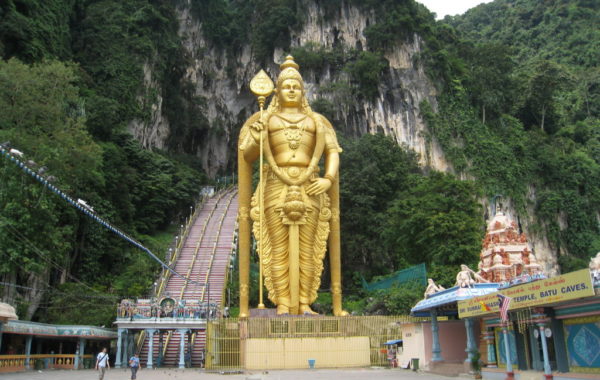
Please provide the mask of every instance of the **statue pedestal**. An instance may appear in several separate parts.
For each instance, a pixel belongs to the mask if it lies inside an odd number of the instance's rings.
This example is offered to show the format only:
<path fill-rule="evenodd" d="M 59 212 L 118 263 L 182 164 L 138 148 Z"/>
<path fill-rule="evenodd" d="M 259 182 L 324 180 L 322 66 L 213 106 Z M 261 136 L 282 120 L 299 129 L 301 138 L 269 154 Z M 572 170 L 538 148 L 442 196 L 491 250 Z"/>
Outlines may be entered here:
<path fill-rule="evenodd" d="M 276 310 L 276 309 L 271 308 L 267 308 L 263 309 L 253 308 L 254 309 L 250 309 L 250 318 L 272 318 L 277 317 Z"/>
<path fill-rule="evenodd" d="M 262 309 L 255 308 L 250 310 L 250 318 L 324 318 L 324 315 L 316 314 L 294 315 L 291 314 L 277 315 L 276 309 L 272 308 L 268 308 Z"/>
<path fill-rule="evenodd" d="M 248 370 L 320 368 L 367 367 L 372 365 L 383 366 L 389 365 L 384 344 L 387 340 L 402 339 L 402 318 L 387 316 L 344 317 L 326 316 L 292 316 L 262 317 L 263 313 L 267 314 L 275 310 L 260 309 L 257 317 L 240 320 L 237 325 L 239 329 L 239 366 Z M 216 342 L 213 347 L 229 345 L 224 335 L 222 343 Z"/>
<path fill-rule="evenodd" d="M 244 361 L 244 366 L 247 370 L 270 369 L 332 368 L 351 367 L 366 367 L 371 365 L 370 356 L 370 341 L 368 336 L 362 337 L 325 337 L 303 338 L 254 338 L 242 340 L 242 349 Z"/>

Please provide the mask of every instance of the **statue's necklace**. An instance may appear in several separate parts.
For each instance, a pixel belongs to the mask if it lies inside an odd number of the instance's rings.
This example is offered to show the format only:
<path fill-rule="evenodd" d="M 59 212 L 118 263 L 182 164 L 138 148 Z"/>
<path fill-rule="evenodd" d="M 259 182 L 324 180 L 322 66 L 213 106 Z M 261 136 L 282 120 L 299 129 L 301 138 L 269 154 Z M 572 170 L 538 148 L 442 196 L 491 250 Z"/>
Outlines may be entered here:
<path fill-rule="evenodd" d="M 285 136 L 289 146 L 291 150 L 296 150 L 299 148 L 301 139 L 305 128 L 305 123 L 301 123 L 306 119 L 307 115 L 305 115 L 299 119 L 295 120 L 289 120 L 285 118 L 280 115 L 277 116 L 283 121 L 284 127 L 284 136 Z"/>

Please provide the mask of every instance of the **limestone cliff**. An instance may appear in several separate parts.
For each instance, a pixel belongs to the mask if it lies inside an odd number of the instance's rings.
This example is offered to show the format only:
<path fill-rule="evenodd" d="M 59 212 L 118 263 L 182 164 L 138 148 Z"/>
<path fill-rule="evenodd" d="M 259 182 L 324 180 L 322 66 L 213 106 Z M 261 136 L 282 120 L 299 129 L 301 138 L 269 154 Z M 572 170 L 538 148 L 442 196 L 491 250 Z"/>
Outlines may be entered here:
<path fill-rule="evenodd" d="M 206 172 L 212 176 L 230 170 L 235 159 L 234 143 L 242 121 L 257 109 L 256 103 L 248 88 L 249 81 L 260 68 L 253 59 L 250 44 L 246 45 L 233 57 L 225 53 L 223 49 L 214 47 L 203 35 L 202 26 L 191 11 L 190 0 L 180 5 L 177 11 L 179 20 L 179 33 L 190 63 L 186 69 L 185 80 L 194 87 L 196 96 L 206 99 L 205 114 L 211 127 L 220 133 L 210 133 L 197 143 L 193 153 L 199 157 Z M 451 169 L 435 139 L 428 138 L 427 128 L 420 115 L 419 104 L 425 99 L 435 108 L 435 87 L 427 77 L 423 66 L 416 58 L 422 48 L 422 40 L 414 35 L 413 42 L 400 43 L 386 57 L 390 64 L 379 87 L 379 96 L 372 101 L 350 99 L 337 111 L 336 120 L 344 125 L 335 126 L 356 135 L 381 131 L 420 154 L 421 163 L 444 172 Z M 345 4 L 336 16 L 325 19 L 315 2 L 307 0 L 305 4 L 305 18 L 302 29 L 291 33 L 291 48 L 311 43 L 331 49 L 334 44 L 341 44 L 349 49 L 363 49 L 368 46 L 363 32 L 375 16 L 361 13 L 357 8 Z M 135 120 L 129 124 L 130 131 L 146 147 L 164 148 L 169 135 L 169 121 L 165 116 L 162 107 L 162 98 L 158 95 L 150 107 L 152 116 L 146 121 Z M 335 102 L 337 95 L 322 92 L 321 88 L 346 79 L 346 73 L 327 67 L 321 72 L 302 71 L 305 78 L 309 101 L 314 100 L 317 95 Z M 288 52 L 276 50 L 268 67 L 262 67 L 274 77 L 278 72 L 278 65 Z M 147 64 L 144 70 L 146 88 L 156 88 L 156 83 Z"/>

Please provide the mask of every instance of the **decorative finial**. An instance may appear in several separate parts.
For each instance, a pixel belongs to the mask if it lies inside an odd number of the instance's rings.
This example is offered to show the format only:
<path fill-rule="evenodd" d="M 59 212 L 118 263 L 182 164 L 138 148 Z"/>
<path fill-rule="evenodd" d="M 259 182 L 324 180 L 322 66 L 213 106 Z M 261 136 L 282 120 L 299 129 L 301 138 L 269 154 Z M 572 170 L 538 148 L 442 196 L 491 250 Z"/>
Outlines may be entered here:
<path fill-rule="evenodd" d="M 250 89 L 255 96 L 257 97 L 261 111 L 262 112 L 266 98 L 272 93 L 274 88 L 274 84 L 267 74 L 261 69 L 260 72 L 254 76 L 250 83 Z"/>
<path fill-rule="evenodd" d="M 289 67 L 291 67 L 297 70 L 299 69 L 299 65 L 295 62 L 293 56 L 289 55 L 287 56 L 286 57 L 286 61 L 280 65 L 280 69 L 283 70 Z"/>

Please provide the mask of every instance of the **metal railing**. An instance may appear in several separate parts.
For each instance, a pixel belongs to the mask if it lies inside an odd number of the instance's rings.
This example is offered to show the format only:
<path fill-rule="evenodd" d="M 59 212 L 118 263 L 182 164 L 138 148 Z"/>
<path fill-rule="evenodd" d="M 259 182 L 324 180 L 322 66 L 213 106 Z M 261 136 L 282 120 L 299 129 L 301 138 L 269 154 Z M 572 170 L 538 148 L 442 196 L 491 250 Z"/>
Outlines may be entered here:
<path fill-rule="evenodd" d="M 200 249 L 201 244 L 204 239 L 207 227 L 210 221 L 218 207 L 219 201 L 224 197 L 226 192 L 221 193 L 216 201 L 214 206 L 210 213 L 206 219 L 201 231 L 201 233 L 193 254 L 192 260 L 189 265 L 186 275 L 187 280 L 189 280 Z M 183 294 L 187 288 L 188 281 L 185 281 L 181 289 L 180 294 L 180 298 L 183 298 Z M 225 213 L 226 213 L 228 208 L 226 208 Z"/>
<path fill-rule="evenodd" d="M 208 284 L 208 280 L 211 272 L 218 245 L 218 243 L 221 233 L 223 222 L 233 200 L 235 196 L 235 190 L 229 199 L 224 212 L 223 213 L 219 222 L 218 232 L 211 254 L 210 262 L 207 270 L 205 276 L 204 283 L 205 285 L 202 291 L 200 299 L 201 302 L 204 302 L 205 295 Z M 210 302 L 210 288 L 209 291 L 209 297 L 208 302 Z"/>
<path fill-rule="evenodd" d="M 68 354 L 38 354 L 26 355 L 0 355 L 0 372 L 6 372 L 19 371 L 27 369 L 27 360 L 29 360 L 29 368 L 34 369 L 49 369 L 53 368 L 58 369 L 72 369 L 75 367 L 76 357 L 83 359 L 79 362 L 82 367 L 85 360 L 93 361 L 93 355 L 89 354 L 82 355 Z"/>
<path fill-rule="evenodd" d="M 204 223 L 203 228 L 198 243 L 196 247 L 186 275 L 186 279 L 189 280 L 202 242 L 204 239 L 206 229 L 210 221 L 218 207 L 220 200 L 227 194 L 227 190 L 220 193 L 218 198 L 215 203 L 214 207 Z M 211 259 L 200 298 L 200 303 L 204 305 L 204 295 L 206 290 L 208 274 L 214 258 L 215 250 L 219 238 L 224 217 L 227 213 L 232 200 L 235 194 L 235 191 L 231 191 L 230 197 L 220 220 L 216 240 L 214 244 Z M 165 339 L 162 355 L 165 356 L 167 352 L 168 346 L 174 332 L 169 331 Z M 182 286 L 180 293 L 180 298 L 183 298 L 184 293 L 187 288 L 188 281 L 185 281 Z M 208 312 L 208 316 L 211 316 L 211 311 L 209 308 Z"/>
<path fill-rule="evenodd" d="M 338 363 L 350 363 L 361 357 L 365 365 L 378 366 L 385 366 L 389 364 L 384 343 L 390 340 L 402 339 L 402 328 L 405 323 L 429 321 L 429 318 L 419 318 L 407 316 L 349 316 L 343 317 L 323 316 L 313 317 L 284 317 L 240 319 L 234 318 L 225 318 L 207 321 L 206 340 L 207 351 L 206 366 L 207 370 L 238 370 L 247 368 L 247 361 L 253 360 L 250 356 L 272 360 L 274 355 L 283 355 L 283 353 L 274 351 L 278 347 L 288 346 L 285 354 L 289 363 L 301 363 L 305 369 L 308 365 L 307 359 L 326 346 L 333 347 L 328 355 L 334 355 Z M 344 344 L 344 338 L 363 343 L 360 345 Z M 262 359 L 257 359 L 254 363 L 263 364 Z M 315 342 L 308 346 L 300 342 Z M 336 342 L 341 342 L 335 347 Z"/>
<path fill-rule="evenodd" d="M 171 312 L 166 312 L 162 310 L 160 306 L 148 304 L 147 302 L 142 302 L 138 303 L 133 301 L 125 305 L 122 304 L 117 307 L 117 321 L 134 321 L 138 320 L 142 321 L 170 319 L 184 320 L 191 319 L 201 319 L 216 318 L 220 317 L 220 311 L 217 304 L 201 303 L 188 300 L 178 300 L 174 299 L 176 305 Z"/>
<path fill-rule="evenodd" d="M 175 247 L 170 256 L 168 264 L 170 268 L 176 261 L 185 241 L 189 234 L 191 227 L 197 218 L 207 199 L 207 197 L 202 196 L 193 211 L 189 218 L 186 218 L 185 227 L 175 242 Z M 156 298 L 160 298 L 171 275 L 171 271 L 166 271 L 163 267 L 159 281 L 160 284 L 155 294 Z M 136 352 L 140 352 L 145 339 L 145 330 L 142 330 L 138 336 L 136 344 L 137 349 Z"/>

